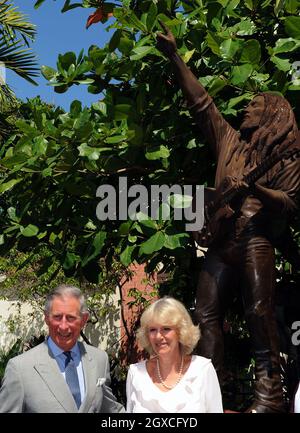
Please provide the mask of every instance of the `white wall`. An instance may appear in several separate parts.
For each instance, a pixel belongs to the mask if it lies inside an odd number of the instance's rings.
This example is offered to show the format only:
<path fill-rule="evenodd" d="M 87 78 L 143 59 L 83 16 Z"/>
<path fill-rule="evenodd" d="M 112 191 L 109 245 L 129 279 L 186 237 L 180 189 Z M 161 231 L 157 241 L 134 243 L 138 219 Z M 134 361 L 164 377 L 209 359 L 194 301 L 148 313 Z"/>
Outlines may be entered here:
<path fill-rule="evenodd" d="M 15 301 L 0 300 L 0 354 L 9 350 L 19 337 L 24 341 L 28 341 L 33 336 L 37 337 L 47 334 L 47 327 L 44 322 L 44 317 L 42 309 L 37 306 L 35 308 L 28 303 L 22 303 Z M 105 300 L 105 304 L 110 310 L 114 308 L 114 313 L 103 315 L 95 325 L 87 324 L 84 332 L 88 339 L 94 346 L 99 347 L 111 353 L 118 351 L 120 335 L 120 311 L 118 305 L 118 296 L 116 295 Z"/>
<path fill-rule="evenodd" d="M 2 351 L 6 352 L 14 343 L 20 337 L 23 341 L 30 339 L 31 336 L 38 336 L 47 331 L 43 322 L 43 312 L 32 308 L 28 303 L 22 304 L 16 301 L 12 301 L 0 300 L 0 352 Z"/>

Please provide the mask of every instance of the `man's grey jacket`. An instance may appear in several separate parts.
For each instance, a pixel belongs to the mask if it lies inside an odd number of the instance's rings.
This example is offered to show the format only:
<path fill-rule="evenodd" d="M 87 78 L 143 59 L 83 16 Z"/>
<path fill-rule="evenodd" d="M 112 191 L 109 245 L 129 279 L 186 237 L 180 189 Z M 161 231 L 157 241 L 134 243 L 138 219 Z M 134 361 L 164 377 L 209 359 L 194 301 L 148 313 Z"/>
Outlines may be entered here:
<path fill-rule="evenodd" d="M 45 413 L 74 413 L 78 412 L 85 413 L 110 413 L 123 412 L 124 408 L 115 399 L 110 388 L 110 374 L 109 361 L 106 352 L 84 343 L 78 342 L 81 355 L 81 360 L 84 374 L 86 395 L 78 410 L 72 395 L 60 371 L 57 363 L 46 342 L 44 342 L 34 348 L 20 355 L 9 360 L 0 391 L 0 413 L 12 412 Z"/>

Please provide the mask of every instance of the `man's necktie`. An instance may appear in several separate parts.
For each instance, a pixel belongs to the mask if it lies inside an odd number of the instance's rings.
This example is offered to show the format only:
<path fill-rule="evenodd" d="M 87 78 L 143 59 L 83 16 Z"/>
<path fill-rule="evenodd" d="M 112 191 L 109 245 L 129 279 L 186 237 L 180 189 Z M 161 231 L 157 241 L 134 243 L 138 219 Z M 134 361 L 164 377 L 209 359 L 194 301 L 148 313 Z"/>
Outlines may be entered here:
<path fill-rule="evenodd" d="M 81 396 L 79 382 L 76 365 L 75 364 L 70 351 L 67 351 L 62 353 L 66 356 L 65 363 L 65 378 L 68 385 L 76 403 L 77 407 L 79 408 L 81 404 Z"/>

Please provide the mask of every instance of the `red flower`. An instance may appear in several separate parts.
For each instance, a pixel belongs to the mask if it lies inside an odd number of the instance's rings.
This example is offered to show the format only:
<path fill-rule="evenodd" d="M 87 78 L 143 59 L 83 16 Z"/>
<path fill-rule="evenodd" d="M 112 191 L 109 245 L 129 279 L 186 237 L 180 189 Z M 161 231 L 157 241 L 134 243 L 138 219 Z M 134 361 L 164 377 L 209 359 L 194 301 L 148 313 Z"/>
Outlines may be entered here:
<path fill-rule="evenodd" d="M 104 8 L 102 4 L 94 13 L 89 16 L 86 25 L 86 29 L 88 29 L 91 25 L 99 22 L 112 16 L 113 16 L 113 13 L 111 12 L 106 12 L 105 13 Z"/>

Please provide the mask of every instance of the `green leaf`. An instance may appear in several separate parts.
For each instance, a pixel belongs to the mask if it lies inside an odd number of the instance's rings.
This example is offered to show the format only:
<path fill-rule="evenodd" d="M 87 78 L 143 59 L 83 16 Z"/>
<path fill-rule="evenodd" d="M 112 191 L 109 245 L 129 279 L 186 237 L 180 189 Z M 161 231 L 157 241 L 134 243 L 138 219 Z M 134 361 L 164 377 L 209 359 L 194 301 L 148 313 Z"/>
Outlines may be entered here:
<path fill-rule="evenodd" d="M 148 35 L 142 38 L 138 41 L 137 42 L 134 47 L 134 49 L 138 48 L 139 47 L 149 46 L 149 42 L 153 42 L 153 37 L 152 35 Z"/>
<path fill-rule="evenodd" d="M 23 120 L 19 119 L 21 120 L 17 120 L 16 123 L 17 128 L 24 132 L 27 136 L 32 137 L 38 135 L 39 133 L 36 128 L 30 125 L 27 121 Z"/>
<path fill-rule="evenodd" d="M 192 149 L 197 147 L 196 141 L 194 137 L 193 139 L 189 140 L 188 144 L 187 145 L 187 149 Z"/>
<path fill-rule="evenodd" d="M 235 66 L 232 68 L 231 73 L 232 74 L 231 83 L 234 85 L 244 85 L 247 80 L 251 74 L 253 70 L 253 66 L 250 64 L 242 64 L 244 65 Z"/>
<path fill-rule="evenodd" d="M 50 80 L 56 78 L 58 74 L 57 70 L 54 69 L 48 66 L 42 65 L 41 68 L 41 72 L 44 77 L 48 80 Z"/>
<path fill-rule="evenodd" d="M 233 98 L 232 98 L 228 101 L 227 108 L 222 111 L 223 114 L 236 114 L 237 110 L 233 110 L 233 106 L 234 107 L 241 102 L 245 100 L 250 101 L 252 98 L 252 94 L 248 93 L 244 93 L 243 95 Z"/>
<path fill-rule="evenodd" d="M 285 38 L 283 39 L 278 39 L 276 42 L 275 47 L 273 50 L 273 54 L 275 54 L 291 52 L 299 48 L 300 46 L 300 40 L 296 40 L 292 38 Z"/>
<path fill-rule="evenodd" d="M 156 251 L 159 251 L 164 245 L 165 239 L 165 235 L 163 232 L 159 231 L 152 236 L 146 241 L 141 244 L 139 251 L 139 255 L 145 254 L 147 255 L 151 254 Z"/>
<path fill-rule="evenodd" d="M 284 8 L 286 1 L 287 0 L 276 0 L 275 6 L 274 8 L 274 12 L 277 17 L 279 14 Z"/>
<path fill-rule="evenodd" d="M 82 260 L 82 266 L 84 266 L 99 255 L 104 246 L 107 235 L 107 233 L 102 231 L 98 233 L 97 233 L 90 246 L 89 247 L 87 252 Z"/>
<path fill-rule="evenodd" d="M 235 17 L 239 17 L 239 15 L 233 10 L 239 5 L 240 1 L 241 0 L 230 0 L 226 8 L 226 12 L 227 16 Z"/>
<path fill-rule="evenodd" d="M 285 6 L 286 12 L 287 12 L 291 14 L 295 14 L 296 15 L 299 10 L 300 2 L 299 0 L 288 0 L 285 2 Z"/>
<path fill-rule="evenodd" d="M 122 34 L 122 30 L 120 29 L 119 29 L 115 31 L 109 42 L 108 48 L 109 46 L 109 51 L 114 51 L 118 46 L 119 45 Z"/>
<path fill-rule="evenodd" d="M 155 160 L 163 158 L 167 158 L 170 156 L 170 152 L 168 148 L 166 146 L 162 145 L 158 146 L 157 146 L 147 151 L 145 155 L 148 160 Z"/>
<path fill-rule="evenodd" d="M 249 19 L 244 19 L 234 26 L 236 29 L 236 34 L 239 36 L 246 36 L 253 35 L 257 29 L 254 23 Z"/>
<path fill-rule="evenodd" d="M 127 135 L 127 139 L 131 142 L 129 143 L 138 146 L 142 144 L 143 144 L 144 132 L 145 134 L 144 128 L 141 126 L 135 123 L 130 123 L 130 129 L 128 129 L 126 135 Z"/>
<path fill-rule="evenodd" d="M 130 220 L 123 222 L 119 227 L 118 231 L 118 235 L 122 236 L 127 235 L 128 235 L 133 224 L 134 223 Z"/>
<path fill-rule="evenodd" d="M 134 46 L 134 42 L 126 36 L 122 36 L 118 45 L 118 49 L 121 53 L 125 55 L 129 55 L 132 50 Z"/>
<path fill-rule="evenodd" d="M 251 80 L 253 80 L 259 84 L 259 87 L 268 80 L 269 80 L 270 77 L 269 74 L 263 74 L 259 73 L 256 71 L 254 71 L 251 76 Z M 273 79 L 275 83 L 275 77 L 273 74 Z"/>
<path fill-rule="evenodd" d="M 133 60 L 140 60 L 154 50 L 152 46 L 142 46 L 140 47 L 134 48 L 132 51 L 133 54 L 130 55 L 130 59 Z"/>
<path fill-rule="evenodd" d="M 78 76 L 90 71 L 93 67 L 93 63 L 90 61 L 83 61 L 78 67 L 77 65 L 76 71 L 76 75 Z"/>
<path fill-rule="evenodd" d="M 246 7 L 250 10 L 253 10 L 253 0 L 245 0 L 244 3 Z"/>
<path fill-rule="evenodd" d="M 93 109 L 98 112 L 105 116 L 107 115 L 107 107 L 104 101 L 99 101 L 94 103 L 93 102 L 92 107 Z"/>
<path fill-rule="evenodd" d="M 195 49 L 191 50 L 188 50 L 184 52 L 185 53 L 181 55 L 182 58 L 185 63 L 188 63 L 189 61 L 192 57 L 195 51 Z"/>
<path fill-rule="evenodd" d="M 128 240 L 131 244 L 132 243 L 136 244 L 138 239 L 138 237 L 136 236 L 128 235 Z"/>
<path fill-rule="evenodd" d="M 13 179 L 7 182 L 0 184 L 0 193 L 2 193 L 9 190 L 10 189 L 23 180 L 20 178 L 16 179 Z"/>
<path fill-rule="evenodd" d="M 261 57 L 261 48 L 260 44 L 257 40 L 253 39 L 247 40 L 244 44 L 241 55 L 240 60 L 243 63 L 259 64 Z"/>
<path fill-rule="evenodd" d="M 271 56 L 270 59 L 277 67 L 280 70 L 286 72 L 290 71 L 292 66 L 288 59 L 282 59 L 276 56 Z"/>
<path fill-rule="evenodd" d="M 72 115 L 73 116 L 78 116 L 82 111 L 82 104 L 81 102 L 77 100 L 73 100 L 70 106 L 70 112 Z"/>
<path fill-rule="evenodd" d="M 133 107 L 132 105 L 126 104 L 116 104 L 114 107 L 114 120 L 120 120 L 127 119 L 130 114 L 132 113 Z"/>
<path fill-rule="evenodd" d="M 75 83 L 82 84 L 91 84 L 95 82 L 95 80 L 91 78 L 84 78 L 86 79 L 81 79 L 77 80 L 79 79 L 74 80 Z"/>
<path fill-rule="evenodd" d="M 228 39 L 224 41 L 220 45 L 219 49 L 221 56 L 226 60 L 230 60 L 234 58 L 237 52 L 241 49 L 242 45 L 241 41 L 237 40 Z"/>
<path fill-rule="evenodd" d="M 20 226 L 20 231 L 23 236 L 28 237 L 33 237 L 37 235 L 39 231 L 38 227 L 34 225 L 30 224 L 25 227 L 25 228 L 22 226 Z"/>
<path fill-rule="evenodd" d="M 135 214 L 137 221 L 141 222 L 145 221 L 150 220 L 150 217 L 146 214 L 142 212 L 139 212 Z"/>
<path fill-rule="evenodd" d="M 62 55 L 60 54 L 58 57 L 58 63 L 66 72 L 72 64 L 76 65 L 76 54 L 73 52 L 68 52 Z"/>
<path fill-rule="evenodd" d="M 75 120 L 73 126 L 75 130 L 81 130 L 88 124 L 89 128 L 91 126 L 89 122 L 91 115 L 91 113 L 86 109 L 83 110 L 83 111 L 79 113 L 77 118 Z"/>
<path fill-rule="evenodd" d="M 139 223 L 144 226 L 148 228 L 149 228 L 153 229 L 157 231 L 158 227 L 156 222 L 153 220 L 149 218 L 150 219 L 139 219 Z"/>
<path fill-rule="evenodd" d="M 211 83 L 215 80 L 215 76 L 213 75 L 206 75 L 208 76 L 199 77 L 199 81 L 202 85 L 203 86 L 206 88 L 208 88 Z"/>
<path fill-rule="evenodd" d="M 62 9 L 61 10 L 62 13 L 66 12 L 75 8 L 82 7 L 82 3 L 72 3 L 71 5 L 71 0 L 65 0 L 65 3 Z"/>
<path fill-rule="evenodd" d="M 128 8 L 115 8 L 114 11 L 114 15 L 116 19 L 120 21 L 120 23 L 127 25 L 130 28 L 136 29 L 141 31 L 146 34 L 147 30 L 146 25 L 141 22 L 136 15 L 133 10 L 131 10 Z"/>
<path fill-rule="evenodd" d="M 37 237 L 39 240 L 45 238 L 47 236 L 48 232 L 46 231 L 43 232 L 38 234 Z"/>
<path fill-rule="evenodd" d="M 28 154 L 26 154 L 22 152 L 21 152 L 16 155 L 14 155 L 11 157 L 6 157 L 1 160 L 1 164 L 6 167 L 10 169 L 14 170 L 14 172 L 18 171 L 28 160 Z"/>
<path fill-rule="evenodd" d="M 48 142 L 43 136 L 39 136 L 39 137 L 34 138 L 32 148 L 34 155 L 45 155 L 47 150 Z"/>
<path fill-rule="evenodd" d="M 124 251 L 120 254 L 120 259 L 121 263 L 125 266 L 129 266 L 132 262 L 132 254 L 136 247 L 136 245 L 131 245 L 133 246 L 127 246 Z"/>
<path fill-rule="evenodd" d="M 34 8 L 37 9 L 47 0 L 37 0 L 35 4 L 34 3 Z"/>
<path fill-rule="evenodd" d="M 67 252 L 64 258 L 62 265 L 65 270 L 68 270 L 74 267 L 79 260 L 79 258 L 76 254 L 69 252 Z"/>
<path fill-rule="evenodd" d="M 298 39 L 300 39 L 300 17 L 298 16 L 289 16 L 285 18 L 285 20 L 284 25 L 286 33 L 293 38 Z"/>
<path fill-rule="evenodd" d="M 78 145 L 79 155 L 82 156 L 86 157 L 90 160 L 94 161 L 99 159 L 99 149 L 88 146 L 87 143 L 82 143 L 79 147 Z"/>
<path fill-rule="evenodd" d="M 47 177 L 52 176 L 53 172 L 52 168 L 50 167 L 46 167 L 41 173 L 43 177 Z"/>
<path fill-rule="evenodd" d="M 132 220 L 136 220 L 140 223 L 133 226 L 141 233 L 146 234 L 153 233 L 153 231 L 157 231 L 158 229 L 157 223 L 153 220 L 146 214 L 140 211 L 135 214 L 130 216 Z M 144 230 L 145 227 L 148 230 Z"/>
<path fill-rule="evenodd" d="M 213 33 L 208 31 L 206 37 L 207 43 L 212 52 L 217 55 L 220 56 L 220 46 L 222 43 L 223 39 L 222 39 L 215 34 Z"/>
<path fill-rule="evenodd" d="M 20 220 L 20 218 L 16 216 L 16 209 L 14 207 L 10 207 L 7 209 L 7 213 L 10 219 L 13 221 L 18 223 Z"/>
<path fill-rule="evenodd" d="M 180 234 L 169 235 L 165 234 L 165 238 L 164 247 L 172 250 L 178 248 L 186 246 L 187 243 L 189 239 L 189 235 L 186 233 L 178 233 Z"/>
<path fill-rule="evenodd" d="M 105 143 L 109 144 L 113 144 L 120 143 L 126 140 L 126 137 L 123 135 L 117 135 L 108 137 L 104 140 L 105 142 Z"/>
<path fill-rule="evenodd" d="M 152 31 L 154 25 L 156 21 L 157 13 L 158 12 L 157 7 L 155 3 L 152 3 L 150 7 L 147 15 L 146 24 L 148 31 Z"/>
<path fill-rule="evenodd" d="M 222 78 L 218 77 L 214 77 L 214 78 L 210 84 L 209 83 L 208 90 L 209 94 L 213 97 L 227 85 L 227 81 L 226 81 Z"/>

